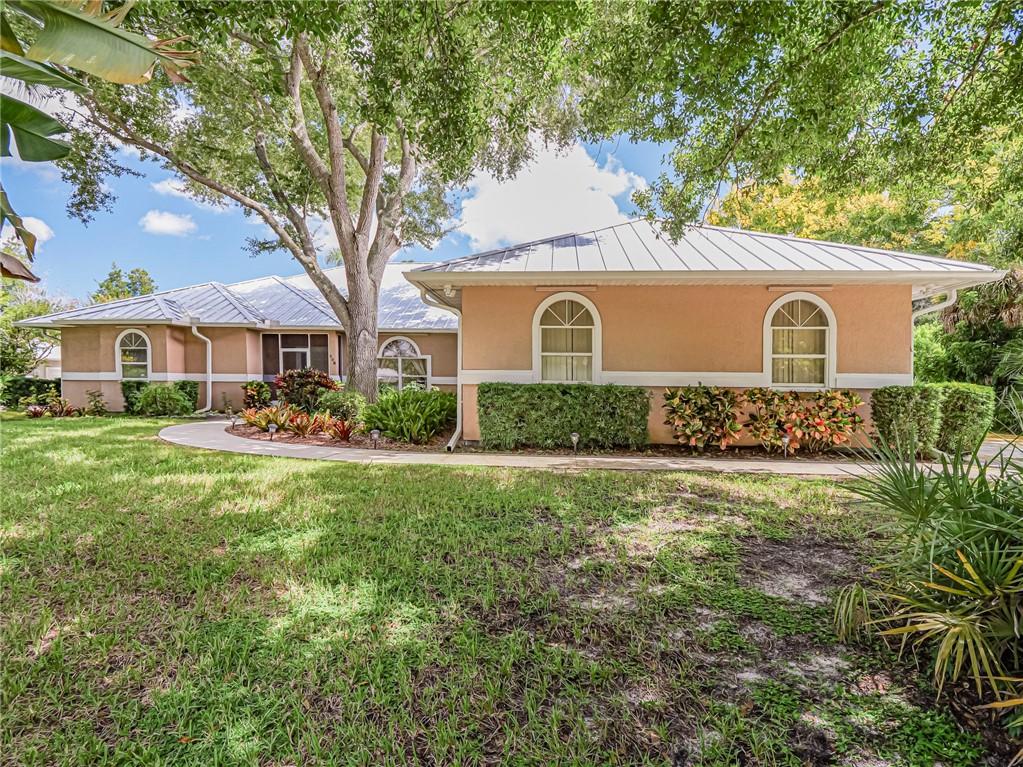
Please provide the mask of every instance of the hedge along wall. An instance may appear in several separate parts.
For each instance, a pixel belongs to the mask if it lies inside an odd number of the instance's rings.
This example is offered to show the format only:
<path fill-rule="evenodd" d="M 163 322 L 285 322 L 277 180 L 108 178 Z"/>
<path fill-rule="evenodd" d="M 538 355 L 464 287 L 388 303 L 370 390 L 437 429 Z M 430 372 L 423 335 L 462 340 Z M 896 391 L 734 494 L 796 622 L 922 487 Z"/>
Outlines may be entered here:
<path fill-rule="evenodd" d="M 0 392 L 0 404 L 12 408 L 17 407 L 20 399 L 34 395 L 46 395 L 52 387 L 59 395 L 61 391 L 61 379 L 32 378 L 23 376 L 13 376 L 4 380 Z"/>
<path fill-rule="evenodd" d="M 605 384 L 528 384 L 484 383 L 478 387 L 478 411 L 481 445 L 487 448 L 512 449 L 522 447 L 547 448 L 572 447 L 571 432 L 580 434 L 579 447 L 592 449 L 637 448 L 648 443 L 647 425 L 650 409 L 650 396 L 646 388 Z"/>
<path fill-rule="evenodd" d="M 979 445 L 991 428 L 995 409 L 995 393 L 993 387 L 966 383 L 944 383 L 936 385 L 944 392 L 940 430 L 937 441 L 938 450 L 949 453 L 960 451 L 970 452 Z"/>

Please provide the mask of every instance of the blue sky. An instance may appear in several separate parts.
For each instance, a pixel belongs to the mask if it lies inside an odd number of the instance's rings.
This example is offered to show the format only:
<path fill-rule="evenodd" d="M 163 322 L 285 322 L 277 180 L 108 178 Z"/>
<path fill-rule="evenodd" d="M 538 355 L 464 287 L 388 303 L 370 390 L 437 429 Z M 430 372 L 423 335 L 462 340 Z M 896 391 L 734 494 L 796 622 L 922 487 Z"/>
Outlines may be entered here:
<path fill-rule="evenodd" d="M 140 266 L 148 270 L 161 290 L 213 280 L 227 283 L 270 274 L 296 274 L 302 269 L 284 252 L 251 256 L 244 248 L 246 237 L 264 236 L 266 230 L 236 207 L 218 211 L 181 195 L 169 171 L 127 156 L 121 159 L 143 175 L 108 180 L 117 196 L 112 212 L 99 212 L 89 226 L 67 216 L 65 209 L 68 190 L 55 166 L 4 159 L 1 168 L 3 182 L 16 208 L 41 238 L 34 269 L 50 293 L 83 300 L 115 262 L 125 270 Z M 635 145 L 623 140 L 591 145 L 577 145 L 560 154 L 539 146 L 533 163 L 513 180 L 502 184 L 487 176 L 478 176 L 461 196 L 462 204 L 452 231 L 431 252 L 418 247 L 403 252 L 400 257 L 423 261 L 451 258 L 497 246 L 614 223 L 634 216 L 631 194 L 661 174 L 664 149 L 652 144 Z M 323 228 L 325 248 L 329 248 L 330 232 Z"/>

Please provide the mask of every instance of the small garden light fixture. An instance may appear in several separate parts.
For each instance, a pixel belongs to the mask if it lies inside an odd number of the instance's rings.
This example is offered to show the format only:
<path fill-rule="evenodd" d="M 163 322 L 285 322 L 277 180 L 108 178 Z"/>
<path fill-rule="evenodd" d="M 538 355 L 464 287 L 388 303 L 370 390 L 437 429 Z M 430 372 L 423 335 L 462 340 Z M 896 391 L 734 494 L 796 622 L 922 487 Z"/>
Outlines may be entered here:
<path fill-rule="evenodd" d="M 370 431 L 370 436 L 372 440 L 374 449 L 376 449 L 379 438 L 381 433 L 379 429 L 374 429 Z"/>
<path fill-rule="evenodd" d="M 278 430 L 278 426 L 272 423 L 267 426 L 270 438 L 272 442 L 274 433 Z"/>
<path fill-rule="evenodd" d="M 787 458 L 788 456 L 789 446 L 791 441 L 791 437 L 787 434 L 782 437 L 781 441 L 782 443 L 784 456 Z"/>
<path fill-rule="evenodd" d="M 580 435 L 578 432 L 571 432 L 570 437 L 573 447 L 573 451 L 577 454 Z"/>

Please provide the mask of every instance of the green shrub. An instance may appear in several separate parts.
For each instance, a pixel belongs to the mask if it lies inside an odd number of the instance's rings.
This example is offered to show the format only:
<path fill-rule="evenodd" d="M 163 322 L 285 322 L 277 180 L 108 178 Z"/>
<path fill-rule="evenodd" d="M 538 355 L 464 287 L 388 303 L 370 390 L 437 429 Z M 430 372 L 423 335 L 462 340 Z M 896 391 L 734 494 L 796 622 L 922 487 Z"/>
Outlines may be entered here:
<path fill-rule="evenodd" d="M 138 400 L 141 393 L 149 384 L 145 381 L 131 380 L 123 380 L 121 383 L 121 389 L 124 402 L 124 411 L 129 414 L 136 415 L 140 413 Z"/>
<path fill-rule="evenodd" d="M 186 380 L 173 382 L 173 386 L 185 395 L 192 406 L 193 411 L 198 409 L 199 397 L 199 383 L 195 381 Z"/>
<path fill-rule="evenodd" d="M 323 371 L 307 368 L 300 370 L 289 370 L 275 377 L 275 383 L 279 399 L 283 402 L 307 412 L 313 412 L 316 408 L 318 401 L 324 392 L 340 389 L 339 384 Z"/>
<path fill-rule="evenodd" d="M 645 388 L 614 385 L 484 383 L 478 387 L 478 407 L 481 445 L 488 448 L 513 449 L 524 447 L 543 448 L 572 448 L 570 434 L 579 433 L 579 446 L 586 449 L 638 448 L 648 443 L 649 394 Z"/>
<path fill-rule="evenodd" d="M 742 396 L 734 390 L 713 386 L 686 386 L 665 389 L 663 407 L 667 414 L 665 424 L 671 426 L 675 439 L 681 444 L 702 451 L 707 445 L 716 446 L 723 450 L 731 443 L 737 439 L 742 427 L 738 419 L 738 412 L 742 402 Z"/>
<path fill-rule="evenodd" d="M 882 444 L 893 450 L 905 451 L 914 444 L 919 455 L 931 456 L 936 448 L 941 422 L 944 391 L 936 385 L 918 384 L 911 386 L 890 386 L 877 389 L 873 392 L 871 402 L 872 417 L 876 436 Z"/>
<path fill-rule="evenodd" d="M 995 403 L 995 395 L 993 387 L 962 383 L 946 383 L 937 385 L 944 392 L 940 430 L 937 442 L 938 449 L 944 452 L 972 452 L 984 438 L 991 427 L 994 415 Z"/>
<path fill-rule="evenodd" d="M 86 394 L 88 402 L 84 410 L 85 414 L 91 416 L 105 416 L 108 412 L 106 401 L 101 391 L 97 390 L 87 390 Z"/>
<path fill-rule="evenodd" d="M 242 385 L 244 408 L 258 408 L 266 406 L 271 402 L 271 389 L 268 383 L 260 380 L 251 380 Z"/>
<path fill-rule="evenodd" d="M 366 406 L 364 411 L 365 429 L 379 429 L 385 436 L 398 441 L 424 444 L 455 419 L 457 408 L 455 394 L 436 390 L 404 389 L 400 391 L 389 391 L 381 394 L 377 402 Z"/>
<path fill-rule="evenodd" d="M 329 412 L 331 416 L 348 422 L 361 423 L 367 403 L 366 399 L 359 391 L 340 389 L 325 392 L 321 395 L 316 406 L 316 410 L 322 412 Z"/>
<path fill-rule="evenodd" d="M 60 392 L 60 378 L 54 379 L 33 378 L 22 376 L 0 376 L 0 404 L 9 407 L 16 407 L 22 399 L 35 395 L 41 398 L 45 397 L 51 390 Z"/>
<path fill-rule="evenodd" d="M 159 384 L 147 384 L 137 396 L 137 409 L 139 413 L 149 416 L 172 416 L 190 414 L 194 409 L 186 395 L 174 386 Z"/>

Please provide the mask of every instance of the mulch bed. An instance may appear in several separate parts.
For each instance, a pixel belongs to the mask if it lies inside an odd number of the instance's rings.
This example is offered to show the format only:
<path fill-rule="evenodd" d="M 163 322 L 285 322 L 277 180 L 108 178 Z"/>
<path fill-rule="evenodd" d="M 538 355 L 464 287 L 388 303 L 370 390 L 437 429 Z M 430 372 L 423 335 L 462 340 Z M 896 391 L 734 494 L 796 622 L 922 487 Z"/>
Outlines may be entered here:
<path fill-rule="evenodd" d="M 348 441 L 335 440 L 324 434 L 320 433 L 302 437 L 290 432 L 277 431 L 272 441 L 287 444 L 302 444 L 336 448 L 348 448 L 371 449 L 411 452 L 443 452 L 453 430 L 447 430 L 424 444 L 413 444 L 394 440 L 381 436 L 375 445 L 368 434 L 356 434 Z M 225 430 L 236 436 L 263 441 L 270 441 L 270 434 L 248 424 L 238 424 Z"/>

